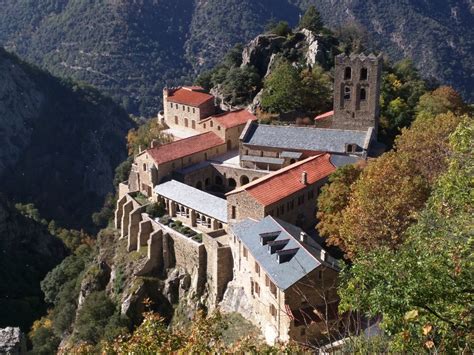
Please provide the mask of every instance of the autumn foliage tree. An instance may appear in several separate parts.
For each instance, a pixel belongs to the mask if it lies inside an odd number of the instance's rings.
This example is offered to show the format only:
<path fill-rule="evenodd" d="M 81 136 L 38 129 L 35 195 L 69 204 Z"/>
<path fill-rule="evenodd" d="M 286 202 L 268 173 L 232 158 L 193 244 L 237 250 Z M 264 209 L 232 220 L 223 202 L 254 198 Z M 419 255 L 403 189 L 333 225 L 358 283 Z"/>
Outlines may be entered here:
<path fill-rule="evenodd" d="M 472 353 L 472 314 L 474 274 L 472 268 L 474 260 L 472 226 L 472 217 L 474 213 L 473 183 L 472 174 L 474 167 L 474 127 L 472 119 L 465 117 L 451 137 L 451 147 L 452 153 L 449 159 L 447 171 L 440 176 L 424 209 L 419 212 L 418 221 L 405 232 L 403 241 L 396 250 L 385 247 L 363 252 L 354 259 L 352 267 L 344 271 L 342 284 L 340 288 L 341 301 L 340 312 L 358 310 L 371 316 L 382 315 L 382 329 L 390 338 L 390 351 L 396 353 L 420 353 L 428 351 L 434 353 Z"/>
<path fill-rule="evenodd" d="M 423 208 L 435 181 L 447 168 L 448 159 L 452 153 L 448 137 L 456 128 L 462 117 L 451 112 L 452 105 L 445 109 L 446 113 L 435 115 L 419 110 L 417 118 L 409 128 L 403 129 L 401 135 L 395 140 L 395 149 L 370 162 L 355 182 L 341 179 L 335 181 L 335 186 L 326 188 L 320 196 L 318 217 L 320 221 L 317 227 L 322 236 L 328 238 L 328 243 L 338 245 L 350 259 L 361 251 L 372 250 L 382 246 L 387 246 L 394 249 L 402 242 L 405 230 L 417 220 L 417 213 Z"/>
<path fill-rule="evenodd" d="M 173 138 L 168 134 L 164 133 L 164 127 L 155 119 L 151 119 L 144 124 L 135 129 L 130 130 L 127 136 L 127 143 L 129 155 L 137 154 L 140 149 L 145 149 L 149 148 L 152 141 L 156 141 L 159 144 L 164 144 L 170 142 Z"/>

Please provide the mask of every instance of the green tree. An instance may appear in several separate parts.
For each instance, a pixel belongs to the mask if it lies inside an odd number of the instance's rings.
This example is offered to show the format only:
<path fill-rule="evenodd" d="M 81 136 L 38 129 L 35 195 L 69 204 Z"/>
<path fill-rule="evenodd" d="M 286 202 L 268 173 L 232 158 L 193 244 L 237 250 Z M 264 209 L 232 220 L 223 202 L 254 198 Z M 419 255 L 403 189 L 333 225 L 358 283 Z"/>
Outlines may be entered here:
<path fill-rule="evenodd" d="M 444 113 L 451 112 L 457 114 L 462 114 L 466 112 L 467 108 L 460 94 L 451 87 L 447 86 L 441 86 L 432 92 L 424 94 L 420 99 L 416 109 L 418 115 L 424 115 L 433 116 Z"/>
<path fill-rule="evenodd" d="M 256 69 L 251 66 L 242 67 L 233 67 L 227 71 L 226 76 L 220 87 L 220 89 L 226 101 L 233 105 L 243 105 L 247 104 L 260 88 L 260 77 Z"/>
<path fill-rule="evenodd" d="M 419 353 L 426 351 L 434 351 L 440 353 L 472 353 L 472 314 L 474 274 L 472 270 L 474 259 L 473 251 L 472 218 L 474 208 L 472 172 L 474 168 L 474 125 L 471 118 L 465 118 L 451 137 L 451 148 L 454 153 L 450 158 L 448 170 L 438 180 L 425 209 L 421 212 L 418 222 L 407 230 L 404 242 L 395 250 L 385 248 L 363 253 L 355 259 L 352 267 L 345 270 L 343 274 L 343 281 L 340 288 L 341 302 L 340 311 L 359 310 L 371 315 L 382 315 L 382 328 L 391 339 L 391 350 L 397 352 Z"/>
<path fill-rule="evenodd" d="M 271 23 L 268 27 L 268 32 L 275 35 L 280 36 L 286 37 L 292 33 L 291 27 L 289 26 L 288 22 L 284 21 L 279 21 L 279 22 L 272 24 Z"/>
<path fill-rule="evenodd" d="M 300 21 L 299 24 L 299 29 L 307 29 L 315 33 L 319 33 L 322 30 L 323 26 L 323 22 L 322 22 L 320 13 L 318 11 L 315 6 L 311 5 L 310 5 L 303 16 L 302 16 Z"/>
<path fill-rule="evenodd" d="M 316 65 L 311 70 L 309 69 L 303 70 L 300 75 L 301 79 L 301 96 L 302 108 L 310 112 L 326 112 L 332 105 L 332 82 L 329 76 L 321 67 Z"/>
<path fill-rule="evenodd" d="M 164 128 L 161 124 L 158 123 L 157 119 L 150 119 L 144 124 L 140 126 L 136 129 L 132 129 L 128 132 L 127 139 L 128 150 L 130 155 L 138 154 L 140 149 L 148 149 L 154 140 L 158 145 L 167 143 L 173 140 L 171 136 L 163 132 Z"/>
<path fill-rule="evenodd" d="M 280 60 L 271 74 L 265 79 L 264 86 L 264 90 L 262 96 L 262 106 L 264 110 L 274 113 L 282 113 L 287 112 L 301 108 L 302 104 L 301 95 L 301 86 L 299 73 L 297 69 L 288 62 L 284 60 Z"/>
<path fill-rule="evenodd" d="M 113 316 L 116 307 L 114 303 L 109 299 L 104 291 L 91 293 L 86 299 L 82 307 L 78 313 L 75 325 L 75 333 L 74 335 L 76 339 L 96 344 L 101 340 L 103 333 L 109 321 L 109 318 Z"/>

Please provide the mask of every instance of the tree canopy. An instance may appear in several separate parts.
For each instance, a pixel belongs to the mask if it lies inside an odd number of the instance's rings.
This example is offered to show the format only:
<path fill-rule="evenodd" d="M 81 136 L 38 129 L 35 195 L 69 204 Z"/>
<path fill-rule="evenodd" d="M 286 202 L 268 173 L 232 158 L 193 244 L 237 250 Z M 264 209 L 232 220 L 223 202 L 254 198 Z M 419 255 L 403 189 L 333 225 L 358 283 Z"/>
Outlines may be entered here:
<path fill-rule="evenodd" d="M 323 23 L 320 14 L 314 5 L 310 5 L 304 14 L 301 18 L 300 22 L 298 27 L 301 29 L 307 29 L 316 33 L 319 33 L 323 27 Z"/>

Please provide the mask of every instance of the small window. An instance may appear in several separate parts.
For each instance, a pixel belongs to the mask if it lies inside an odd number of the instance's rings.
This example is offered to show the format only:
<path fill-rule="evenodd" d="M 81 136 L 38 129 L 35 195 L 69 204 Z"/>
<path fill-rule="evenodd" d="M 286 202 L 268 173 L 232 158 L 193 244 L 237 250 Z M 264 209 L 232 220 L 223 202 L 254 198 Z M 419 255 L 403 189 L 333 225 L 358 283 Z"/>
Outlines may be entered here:
<path fill-rule="evenodd" d="M 210 124 L 211 129 L 213 126 L 213 121 L 211 119 Z"/>
<path fill-rule="evenodd" d="M 265 274 L 265 285 L 268 287 L 270 284 L 270 279 L 267 274 L 266 276 Z"/>
<path fill-rule="evenodd" d="M 344 80 L 350 80 L 352 76 L 352 71 L 351 67 L 346 67 L 344 71 Z"/>
<path fill-rule="evenodd" d="M 270 289 L 271 293 L 275 296 L 277 295 L 277 289 L 275 284 L 270 280 L 269 279 Z"/>
<path fill-rule="evenodd" d="M 173 108 L 173 103 L 170 103 L 170 107 Z"/>
<path fill-rule="evenodd" d="M 260 277 L 260 267 L 258 263 L 256 261 L 255 263 L 255 271 Z"/>
<path fill-rule="evenodd" d="M 236 219 L 236 206 L 232 206 L 231 209 L 231 217 L 232 219 Z"/>
<path fill-rule="evenodd" d="M 360 75 L 360 80 L 364 80 L 364 81 L 368 79 L 368 72 L 367 68 L 361 68 Z"/>
<path fill-rule="evenodd" d="M 147 171 L 147 167 L 146 163 L 144 164 L 143 165 L 143 171 Z"/>
<path fill-rule="evenodd" d="M 319 270 L 318 273 L 318 280 L 322 280 L 322 276 L 323 274 L 322 270 Z"/>
<path fill-rule="evenodd" d="M 367 98 L 366 90 L 365 88 L 361 88 L 360 91 L 360 99 L 361 101 L 365 101 Z"/>
<path fill-rule="evenodd" d="M 178 124 L 178 118 L 179 117 L 175 116 L 175 124 Z"/>
<path fill-rule="evenodd" d="M 349 86 L 345 86 L 344 89 L 344 100 L 350 100 L 351 98 L 351 88 Z"/>
<path fill-rule="evenodd" d="M 248 256 L 248 251 L 245 246 L 244 248 L 243 246 L 243 255 L 247 260 Z"/>
<path fill-rule="evenodd" d="M 183 104 L 183 111 L 185 111 L 185 106 Z"/>
<path fill-rule="evenodd" d="M 190 107 L 187 107 L 187 111 L 190 112 Z"/>
<path fill-rule="evenodd" d="M 208 154 L 207 153 L 203 154 L 205 155 L 205 160 L 209 159 L 208 158 Z"/>
<path fill-rule="evenodd" d="M 270 314 L 275 318 L 276 318 L 277 314 L 277 310 L 275 306 L 272 304 L 270 304 L 269 309 Z"/>
<path fill-rule="evenodd" d="M 206 124 L 204 122 L 203 127 L 205 130 L 206 128 Z"/>
<path fill-rule="evenodd" d="M 193 113 L 195 113 L 195 108 L 192 109 Z"/>
<path fill-rule="evenodd" d="M 254 286 L 255 294 L 258 294 L 256 295 L 260 296 L 260 287 L 258 283 L 256 282 L 254 282 Z"/>
<path fill-rule="evenodd" d="M 221 129 L 221 126 L 217 126 L 218 131 L 222 130 Z"/>

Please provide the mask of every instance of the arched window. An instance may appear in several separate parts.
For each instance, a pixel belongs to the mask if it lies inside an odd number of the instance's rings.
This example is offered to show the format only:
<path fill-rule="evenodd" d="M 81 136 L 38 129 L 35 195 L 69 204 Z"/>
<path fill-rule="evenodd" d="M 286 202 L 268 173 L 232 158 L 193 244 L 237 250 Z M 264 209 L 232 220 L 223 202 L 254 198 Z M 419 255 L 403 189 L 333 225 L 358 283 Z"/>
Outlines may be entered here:
<path fill-rule="evenodd" d="M 351 98 L 351 88 L 349 86 L 345 86 L 344 89 L 344 100 L 350 100 Z"/>
<path fill-rule="evenodd" d="M 351 67 L 346 67 L 344 71 L 344 80 L 350 80 L 352 76 L 352 71 Z"/>
<path fill-rule="evenodd" d="M 228 184 L 230 188 L 235 188 L 237 184 L 236 183 L 235 179 L 231 178 L 228 179 Z"/>
<path fill-rule="evenodd" d="M 240 179 L 240 183 L 241 185 L 245 185 L 249 183 L 249 178 L 247 176 L 243 175 L 242 175 Z"/>
<path fill-rule="evenodd" d="M 367 99 L 367 95 L 366 90 L 365 88 L 361 88 L 360 91 L 360 99 L 361 101 L 365 101 Z"/>
<path fill-rule="evenodd" d="M 360 80 L 367 80 L 368 78 L 368 72 L 367 68 L 361 68 L 360 75 Z"/>

